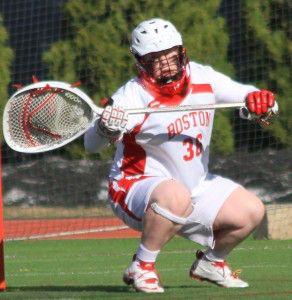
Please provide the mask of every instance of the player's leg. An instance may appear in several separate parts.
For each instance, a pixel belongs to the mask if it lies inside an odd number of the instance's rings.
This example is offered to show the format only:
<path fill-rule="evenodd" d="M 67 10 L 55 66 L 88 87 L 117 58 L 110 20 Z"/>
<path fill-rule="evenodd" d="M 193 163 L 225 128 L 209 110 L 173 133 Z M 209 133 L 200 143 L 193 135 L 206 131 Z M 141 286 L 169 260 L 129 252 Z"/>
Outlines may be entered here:
<path fill-rule="evenodd" d="M 247 283 L 238 278 L 238 274 L 236 272 L 232 272 L 226 263 L 226 257 L 232 250 L 237 245 L 250 234 L 261 221 L 264 215 L 264 206 L 260 200 L 254 195 L 241 187 L 236 187 L 230 194 L 223 203 L 218 212 L 213 223 L 214 241 L 214 247 L 210 247 L 203 253 L 199 251 L 197 254 L 197 259 L 192 266 L 190 272 L 192 278 L 211 281 L 220 285 L 227 287 L 248 287 Z M 223 183 L 222 188 L 227 184 Z M 220 186 L 218 182 L 216 186 Z"/>
<path fill-rule="evenodd" d="M 190 194 L 184 186 L 178 182 L 173 180 L 169 180 L 161 183 L 155 188 L 151 194 L 149 201 L 143 220 L 143 228 L 141 242 L 148 249 L 154 251 L 160 250 L 181 228 L 186 219 L 193 211 Z M 161 209 L 166 213 L 160 213 L 159 209 Z M 158 209 L 153 207 L 153 203 Z"/>
<path fill-rule="evenodd" d="M 131 264 L 126 270 L 124 274 L 124 281 L 128 284 L 132 284 L 136 290 L 145 292 L 158 293 L 164 291 L 159 282 L 159 278 L 155 268 L 155 261 L 161 249 L 181 228 L 186 221 L 188 216 L 192 213 L 193 209 L 189 192 L 187 191 L 185 187 L 176 181 L 172 180 L 150 178 L 141 181 L 132 187 L 122 206 L 128 208 L 123 211 L 120 209 L 121 205 L 116 205 L 115 210 L 118 216 L 122 218 L 126 223 L 133 228 L 140 229 L 142 232 L 141 242 Z M 141 222 L 136 220 L 142 218 Z M 135 221 L 132 216 L 135 216 Z"/>
<path fill-rule="evenodd" d="M 167 180 L 160 183 L 153 191 L 150 195 L 149 200 L 143 219 L 143 225 L 141 242 L 131 264 L 124 273 L 124 281 L 129 284 L 133 284 L 136 290 L 147 292 L 163 292 L 164 290 L 159 281 L 159 277 L 155 268 L 155 262 L 158 255 L 163 246 L 179 231 L 187 219 L 187 216 L 191 214 L 193 210 L 190 195 L 184 186 L 173 180 Z"/>
<path fill-rule="evenodd" d="M 261 200 L 256 196 L 242 187 L 238 187 L 228 198 L 224 203 L 215 219 L 213 227 L 215 239 L 215 246 L 211 253 L 220 258 L 225 259 L 235 246 L 239 244 L 243 240 L 259 225 L 263 218 L 265 213 L 265 207 Z"/>

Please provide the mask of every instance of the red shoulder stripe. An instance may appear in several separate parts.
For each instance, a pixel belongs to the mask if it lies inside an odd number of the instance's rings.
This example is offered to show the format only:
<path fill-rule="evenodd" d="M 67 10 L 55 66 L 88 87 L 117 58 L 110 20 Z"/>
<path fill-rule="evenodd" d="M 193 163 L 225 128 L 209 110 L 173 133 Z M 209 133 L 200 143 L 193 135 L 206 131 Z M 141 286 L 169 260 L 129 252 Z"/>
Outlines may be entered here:
<path fill-rule="evenodd" d="M 191 86 L 192 94 L 199 93 L 213 93 L 213 90 L 210 84 L 192 84 Z"/>

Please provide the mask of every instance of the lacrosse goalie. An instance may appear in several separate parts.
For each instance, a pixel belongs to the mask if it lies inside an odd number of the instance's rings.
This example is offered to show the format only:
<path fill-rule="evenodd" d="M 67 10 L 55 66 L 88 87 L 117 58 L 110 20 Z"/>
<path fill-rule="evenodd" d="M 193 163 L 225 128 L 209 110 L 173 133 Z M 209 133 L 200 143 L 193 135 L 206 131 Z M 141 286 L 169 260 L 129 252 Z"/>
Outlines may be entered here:
<path fill-rule="evenodd" d="M 242 118 L 268 123 L 271 116 L 277 113 L 278 108 L 272 92 L 236 82 L 209 66 L 205 66 L 189 60 L 181 36 L 172 23 L 162 19 L 155 18 L 141 22 L 133 31 L 130 48 L 135 59 L 138 72 L 137 77 L 129 80 L 112 95 L 102 115 L 85 134 L 84 140 L 85 150 L 94 153 L 99 152 L 109 141 L 116 143 L 116 153 L 109 177 L 109 193 L 110 203 L 116 215 L 132 228 L 142 232 L 140 243 L 123 277 L 125 283 L 131 285 L 138 291 L 149 293 L 163 293 L 164 289 L 160 282 L 155 263 L 160 251 L 176 234 L 207 247 L 205 251 L 198 251 L 189 271 L 190 278 L 200 281 L 204 280 L 228 288 L 248 288 L 248 283 L 239 278 L 238 274 L 232 271 L 226 262 L 228 254 L 253 231 L 263 218 L 265 209 L 263 204 L 259 198 L 234 181 L 208 172 L 209 150 L 215 110 L 182 111 L 128 116 L 126 110 L 130 108 L 151 107 L 172 107 L 197 104 L 232 103 L 240 100 L 247 105 L 239 111 Z"/>

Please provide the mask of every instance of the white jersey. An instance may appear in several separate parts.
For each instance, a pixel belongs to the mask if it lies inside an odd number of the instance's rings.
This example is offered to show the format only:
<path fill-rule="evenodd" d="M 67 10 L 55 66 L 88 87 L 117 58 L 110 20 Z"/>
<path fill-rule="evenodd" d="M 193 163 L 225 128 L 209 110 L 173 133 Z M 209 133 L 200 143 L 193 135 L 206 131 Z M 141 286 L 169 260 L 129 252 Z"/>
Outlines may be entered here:
<path fill-rule="evenodd" d="M 128 131 L 117 145 L 117 149 L 113 165 L 110 174 L 110 178 L 118 180 L 122 178 L 130 179 L 145 176 L 156 176 L 176 179 L 182 183 L 193 193 L 205 178 L 208 172 L 209 149 L 214 117 L 214 110 L 194 110 L 196 111 L 160 113 L 129 116 Z M 215 71 L 210 67 L 190 62 L 190 90 L 184 97 L 174 97 L 175 105 L 208 104 L 223 102 L 236 102 L 243 101 L 248 93 L 257 89 L 253 86 L 241 84 L 232 80 L 228 77 Z M 162 97 L 156 97 L 143 88 L 138 79 L 134 78 L 121 87 L 112 97 L 114 104 L 127 108 L 135 108 L 172 105 L 168 100 Z"/>

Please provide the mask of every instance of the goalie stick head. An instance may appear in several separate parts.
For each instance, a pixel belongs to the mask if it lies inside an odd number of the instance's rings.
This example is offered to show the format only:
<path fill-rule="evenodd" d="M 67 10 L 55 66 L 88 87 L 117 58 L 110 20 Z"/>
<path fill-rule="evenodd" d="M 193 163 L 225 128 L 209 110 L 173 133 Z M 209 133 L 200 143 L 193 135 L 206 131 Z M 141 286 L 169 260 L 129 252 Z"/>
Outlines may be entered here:
<path fill-rule="evenodd" d="M 55 81 L 42 81 L 27 86 L 14 93 L 8 101 L 5 107 L 3 117 L 3 127 L 4 139 L 11 148 L 17 151 L 25 153 L 33 153 L 44 152 L 58 148 L 68 143 L 82 135 L 88 128 L 95 118 L 95 114 L 93 112 L 91 99 L 79 89 L 63 82 Z"/>

